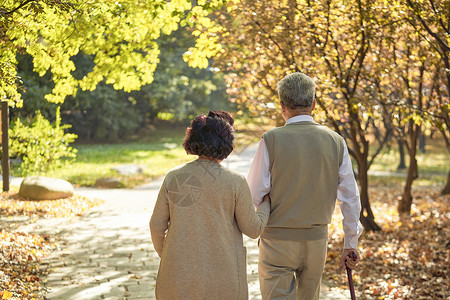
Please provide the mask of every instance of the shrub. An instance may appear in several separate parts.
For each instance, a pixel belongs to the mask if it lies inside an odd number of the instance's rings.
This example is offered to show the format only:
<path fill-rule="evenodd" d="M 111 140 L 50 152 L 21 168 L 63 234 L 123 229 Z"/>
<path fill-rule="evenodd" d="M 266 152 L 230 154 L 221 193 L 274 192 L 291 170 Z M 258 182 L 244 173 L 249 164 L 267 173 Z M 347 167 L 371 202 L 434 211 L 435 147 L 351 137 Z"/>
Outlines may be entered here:
<path fill-rule="evenodd" d="M 38 111 L 35 118 L 28 122 L 17 119 L 12 125 L 9 132 L 10 136 L 10 157 L 21 160 L 22 162 L 19 168 L 19 175 L 38 175 L 54 169 L 72 161 L 75 159 L 77 150 L 68 145 L 77 139 L 77 134 L 65 133 L 65 130 L 71 127 L 71 125 L 61 125 L 60 110 L 58 106 L 56 113 L 56 119 L 53 125 Z"/>

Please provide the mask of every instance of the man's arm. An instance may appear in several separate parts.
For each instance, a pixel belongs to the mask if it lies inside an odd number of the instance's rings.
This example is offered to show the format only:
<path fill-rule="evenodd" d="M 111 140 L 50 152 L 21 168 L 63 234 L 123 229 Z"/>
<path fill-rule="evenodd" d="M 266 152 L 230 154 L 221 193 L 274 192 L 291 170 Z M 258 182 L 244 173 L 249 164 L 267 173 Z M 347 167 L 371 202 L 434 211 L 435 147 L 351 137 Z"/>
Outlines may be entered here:
<path fill-rule="evenodd" d="M 347 146 L 344 141 L 344 155 L 342 164 L 339 169 L 339 182 L 337 196 L 343 217 L 342 223 L 345 236 L 344 241 L 344 251 L 342 255 L 341 262 L 342 265 L 345 269 L 345 262 L 348 255 L 352 250 L 356 253 L 358 258 L 356 263 L 349 262 L 349 267 L 354 268 L 359 260 L 359 255 L 356 250 L 359 236 L 362 234 L 363 228 L 359 220 L 361 208 L 359 190 L 354 176 L 350 157 Z"/>
<path fill-rule="evenodd" d="M 263 139 L 261 139 L 256 152 L 250 168 L 249 173 L 247 177 L 247 181 L 251 191 L 253 203 L 257 208 L 262 202 L 264 196 L 270 192 L 271 186 L 271 176 L 269 168 L 269 155 L 265 143 Z"/>

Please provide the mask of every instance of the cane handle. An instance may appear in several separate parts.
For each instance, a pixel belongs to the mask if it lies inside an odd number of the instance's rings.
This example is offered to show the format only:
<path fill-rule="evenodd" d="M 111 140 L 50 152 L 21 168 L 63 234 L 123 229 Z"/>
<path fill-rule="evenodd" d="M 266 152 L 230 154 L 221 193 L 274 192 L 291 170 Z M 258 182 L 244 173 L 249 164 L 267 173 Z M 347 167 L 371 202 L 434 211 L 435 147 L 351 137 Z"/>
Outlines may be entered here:
<path fill-rule="evenodd" d="M 351 251 L 348 256 L 354 261 L 358 260 L 357 259 L 357 256 L 355 252 Z"/>

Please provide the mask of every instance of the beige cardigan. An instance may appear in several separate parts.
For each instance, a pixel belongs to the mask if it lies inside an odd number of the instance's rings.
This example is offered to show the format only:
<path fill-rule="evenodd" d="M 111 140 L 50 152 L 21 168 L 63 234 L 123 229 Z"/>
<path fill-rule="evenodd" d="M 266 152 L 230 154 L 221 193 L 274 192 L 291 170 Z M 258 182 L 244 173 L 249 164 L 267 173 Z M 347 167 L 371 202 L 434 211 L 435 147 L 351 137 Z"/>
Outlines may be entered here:
<path fill-rule="evenodd" d="M 173 169 L 167 174 L 160 190 L 150 222 L 151 237 L 154 247 L 161 259 L 156 285 L 156 299 L 228 299 L 232 300 L 248 299 L 248 292 L 246 266 L 246 250 L 243 244 L 242 232 L 252 238 L 258 238 L 267 222 L 270 211 L 270 204 L 265 202 L 255 211 L 252 203 L 250 191 L 245 178 L 238 173 L 228 169 L 213 161 L 199 159 Z"/>

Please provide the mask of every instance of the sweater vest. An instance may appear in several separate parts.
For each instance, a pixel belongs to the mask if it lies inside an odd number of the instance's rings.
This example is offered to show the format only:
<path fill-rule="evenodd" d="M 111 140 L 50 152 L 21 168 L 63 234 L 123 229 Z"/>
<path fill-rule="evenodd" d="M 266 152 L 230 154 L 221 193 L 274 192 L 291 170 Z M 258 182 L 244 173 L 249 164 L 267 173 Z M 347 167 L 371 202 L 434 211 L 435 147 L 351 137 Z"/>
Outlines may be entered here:
<path fill-rule="evenodd" d="M 316 123 L 307 121 L 292 123 L 268 131 L 263 136 L 269 155 L 269 168 L 271 175 L 271 213 L 266 227 L 261 236 L 268 239 L 289 240 L 316 240 L 328 237 L 328 226 L 331 222 L 332 214 L 335 208 L 339 178 L 339 168 L 342 164 L 344 151 L 344 141 L 342 137 L 333 131 Z"/>

